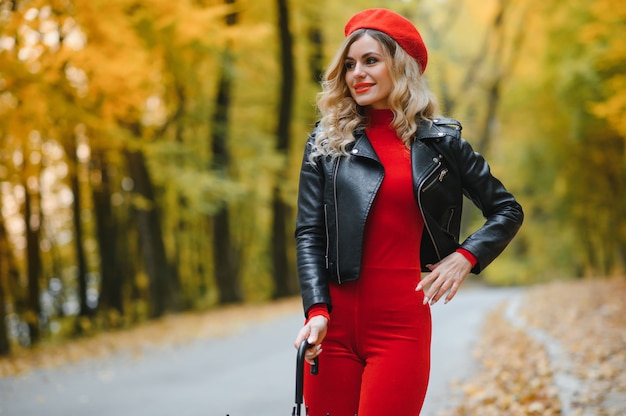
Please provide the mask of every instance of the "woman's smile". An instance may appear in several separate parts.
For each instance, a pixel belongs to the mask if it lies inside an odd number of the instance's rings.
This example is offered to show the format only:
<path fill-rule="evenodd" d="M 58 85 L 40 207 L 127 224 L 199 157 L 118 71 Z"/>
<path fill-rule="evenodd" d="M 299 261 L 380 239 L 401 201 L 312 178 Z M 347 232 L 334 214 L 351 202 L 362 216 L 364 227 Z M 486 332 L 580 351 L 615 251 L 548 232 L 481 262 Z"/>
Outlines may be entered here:
<path fill-rule="evenodd" d="M 354 89 L 357 94 L 362 94 L 368 92 L 373 85 L 376 85 L 372 83 L 361 82 L 363 83 L 358 83 L 353 86 Z"/>

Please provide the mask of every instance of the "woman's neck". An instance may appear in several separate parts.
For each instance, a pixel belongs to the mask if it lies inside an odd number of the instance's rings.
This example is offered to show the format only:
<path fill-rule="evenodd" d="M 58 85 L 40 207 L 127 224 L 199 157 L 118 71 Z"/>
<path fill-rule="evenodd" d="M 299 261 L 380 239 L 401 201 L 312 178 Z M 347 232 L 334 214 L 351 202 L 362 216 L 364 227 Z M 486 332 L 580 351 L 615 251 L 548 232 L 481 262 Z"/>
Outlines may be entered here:
<path fill-rule="evenodd" d="M 378 109 L 368 108 L 368 119 L 370 128 L 375 127 L 390 127 L 394 117 L 394 112 L 390 109 Z"/>

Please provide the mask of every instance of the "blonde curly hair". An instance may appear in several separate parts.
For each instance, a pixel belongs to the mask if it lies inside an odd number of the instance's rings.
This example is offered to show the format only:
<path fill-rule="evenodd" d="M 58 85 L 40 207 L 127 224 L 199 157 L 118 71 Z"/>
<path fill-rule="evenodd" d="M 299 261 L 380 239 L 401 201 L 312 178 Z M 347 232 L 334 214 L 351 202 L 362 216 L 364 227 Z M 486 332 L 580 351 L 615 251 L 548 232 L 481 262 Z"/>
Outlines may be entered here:
<path fill-rule="evenodd" d="M 371 29 L 359 29 L 346 38 L 329 65 L 322 82 L 322 90 L 317 97 L 317 106 L 321 116 L 315 139 L 314 148 L 311 153 L 311 161 L 320 156 L 336 157 L 349 154 L 346 149 L 355 139 L 353 135 L 354 131 L 367 125 L 366 109 L 358 105 L 352 97 L 345 79 L 346 70 L 344 62 L 350 47 L 354 42 L 366 34 L 380 43 L 393 85 L 389 98 L 390 108 L 394 114 L 392 125 L 403 142 L 409 146 L 421 120 L 429 120 L 436 117 L 438 110 L 438 104 L 434 95 L 429 89 L 422 75 L 420 65 L 389 36 L 379 31 Z"/>

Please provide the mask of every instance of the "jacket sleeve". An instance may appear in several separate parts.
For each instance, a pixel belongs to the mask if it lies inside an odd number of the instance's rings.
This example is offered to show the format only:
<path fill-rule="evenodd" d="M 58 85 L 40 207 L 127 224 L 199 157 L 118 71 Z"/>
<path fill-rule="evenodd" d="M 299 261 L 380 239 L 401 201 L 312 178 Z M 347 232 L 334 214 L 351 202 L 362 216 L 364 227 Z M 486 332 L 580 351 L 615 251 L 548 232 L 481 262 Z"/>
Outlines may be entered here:
<path fill-rule="evenodd" d="M 304 311 L 306 317 L 310 307 L 315 304 L 327 304 L 330 312 L 331 305 L 325 261 L 326 257 L 326 234 L 324 204 L 324 191 L 325 179 L 322 164 L 309 161 L 309 156 L 313 147 L 314 139 L 313 134 L 307 142 L 301 167 L 298 192 L 296 225 L 295 229 L 296 247 L 296 260 Z"/>
<path fill-rule="evenodd" d="M 463 139 L 456 140 L 458 146 L 457 153 L 462 185 L 465 194 L 481 211 L 486 220 L 482 226 L 474 232 L 461 244 L 461 248 L 465 249 L 474 254 L 478 261 L 472 272 L 477 274 L 490 264 L 506 247 L 511 241 L 521 226 L 524 218 L 522 207 L 500 181 L 492 175 L 489 166 L 483 157 L 472 149 L 471 145 Z"/>

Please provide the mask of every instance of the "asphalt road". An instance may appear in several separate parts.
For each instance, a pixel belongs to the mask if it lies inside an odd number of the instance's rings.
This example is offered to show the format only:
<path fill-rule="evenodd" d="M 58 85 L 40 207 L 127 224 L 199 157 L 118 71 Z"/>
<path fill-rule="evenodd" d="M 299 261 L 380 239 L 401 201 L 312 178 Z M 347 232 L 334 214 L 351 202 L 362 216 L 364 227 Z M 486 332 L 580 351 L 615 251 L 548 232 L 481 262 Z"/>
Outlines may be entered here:
<path fill-rule="evenodd" d="M 291 344 L 302 320 L 298 313 L 258 324 L 245 326 L 239 332 L 225 338 L 196 341 L 180 347 L 150 349 L 137 358 L 129 353 L 54 369 L 37 371 L 22 376 L 0 379 L 0 416 L 207 416 L 290 416 L 294 402 L 295 352 Z M 432 308 L 433 332 L 431 380 L 422 416 L 435 416 L 437 411 L 454 404 L 456 399 L 450 393 L 449 382 L 465 379 L 474 369 L 471 347 L 479 333 L 485 314 L 502 302 L 520 294 L 520 289 L 498 289 L 468 286 L 463 288 L 452 302 L 446 305 L 438 304 Z"/>

